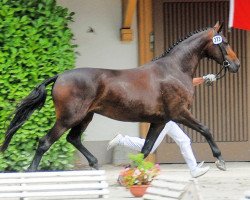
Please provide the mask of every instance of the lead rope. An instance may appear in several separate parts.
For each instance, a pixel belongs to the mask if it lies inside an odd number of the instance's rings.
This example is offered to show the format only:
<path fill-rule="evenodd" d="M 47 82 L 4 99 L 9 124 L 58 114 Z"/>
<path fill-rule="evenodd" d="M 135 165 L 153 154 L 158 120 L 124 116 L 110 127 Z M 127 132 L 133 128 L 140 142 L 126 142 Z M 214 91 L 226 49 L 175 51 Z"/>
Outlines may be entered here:
<path fill-rule="evenodd" d="M 223 60 L 223 65 L 220 70 L 216 75 L 216 79 L 218 80 L 222 78 L 226 75 L 227 71 L 227 67 L 231 64 L 229 64 L 228 61 L 226 61 L 228 64 L 226 65 L 224 65 L 225 60 L 224 62 Z M 220 75 L 223 69 L 224 69 L 224 73 L 221 75 Z"/>
<path fill-rule="evenodd" d="M 227 67 L 230 65 L 228 61 L 223 61 L 223 65 L 218 73 L 214 75 L 216 80 L 212 80 L 211 78 L 205 78 L 205 83 L 207 86 L 211 86 L 213 83 L 213 82 L 222 78 L 226 75 L 227 71 Z M 224 73 L 221 75 L 220 75 L 222 72 L 224 68 Z"/>

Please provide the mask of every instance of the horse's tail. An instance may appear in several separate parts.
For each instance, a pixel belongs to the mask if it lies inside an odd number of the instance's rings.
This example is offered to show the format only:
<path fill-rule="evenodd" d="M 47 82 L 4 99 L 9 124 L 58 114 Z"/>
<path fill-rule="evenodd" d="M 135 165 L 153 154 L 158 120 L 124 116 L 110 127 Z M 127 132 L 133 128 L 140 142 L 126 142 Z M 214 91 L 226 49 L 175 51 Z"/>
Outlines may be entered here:
<path fill-rule="evenodd" d="M 47 94 L 46 90 L 46 86 L 51 83 L 56 81 L 58 77 L 58 75 L 55 76 L 46 80 L 39 85 L 24 99 L 22 101 L 18 106 L 13 114 L 14 116 L 10 123 L 10 124 L 5 134 L 5 139 L 1 147 L 0 146 L 0 151 L 5 151 L 7 148 L 13 136 L 16 132 L 24 123 L 36 109 L 41 109 L 43 106 L 45 102 Z"/>

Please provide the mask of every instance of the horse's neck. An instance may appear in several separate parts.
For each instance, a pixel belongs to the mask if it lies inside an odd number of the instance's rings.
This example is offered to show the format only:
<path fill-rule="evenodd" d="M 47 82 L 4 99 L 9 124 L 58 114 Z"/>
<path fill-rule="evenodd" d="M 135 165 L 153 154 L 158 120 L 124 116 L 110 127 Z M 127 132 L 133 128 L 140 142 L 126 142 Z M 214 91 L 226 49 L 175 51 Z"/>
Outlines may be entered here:
<path fill-rule="evenodd" d="M 208 41 L 206 38 L 206 33 L 201 32 L 192 36 L 186 40 L 184 40 L 182 44 L 172 52 L 173 55 L 180 64 L 181 65 L 179 65 L 182 71 L 191 75 L 193 75 L 194 74 L 196 69 L 199 62 L 203 57 L 203 52 L 206 45 Z"/>

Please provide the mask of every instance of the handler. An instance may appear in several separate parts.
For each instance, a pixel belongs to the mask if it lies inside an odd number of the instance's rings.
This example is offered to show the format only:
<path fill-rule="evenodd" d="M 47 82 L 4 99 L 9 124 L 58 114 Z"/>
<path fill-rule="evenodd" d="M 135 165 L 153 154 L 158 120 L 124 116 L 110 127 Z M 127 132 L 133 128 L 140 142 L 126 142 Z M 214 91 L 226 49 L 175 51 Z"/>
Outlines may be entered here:
<path fill-rule="evenodd" d="M 160 144 L 166 135 L 167 135 L 173 139 L 179 147 L 182 155 L 186 162 L 190 171 L 191 176 L 195 178 L 203 175 L 208 171 L 210 167 L 209 166 L 203 167 L 204 161 L 203 161 L 199 164 L 197 164 L 197 162 L 192 150 L 191 145 L 190 139 L 175 122 L 171 121 L 169 121 L 165 126 L 161 133 L 159 135 L 151 151 L 152 154 L 157 148 Z M 118 145 L 126 146 L 126 147 L 139 151 L 141 151 L 145 141 L 146 140 L 138 137 L 124 136 L 123 135 L 119 134 L 111 140 L 108 145 L 107 150 L 108 150 Z M 195 86 L 204 83 L 204 82 L 209 85 L 214 81 L 216 81 L 216 75 L 212 74 L 208 74 L 208 75 L 202 77 L 198 77 L 193 79 L 193 85 Z"/>

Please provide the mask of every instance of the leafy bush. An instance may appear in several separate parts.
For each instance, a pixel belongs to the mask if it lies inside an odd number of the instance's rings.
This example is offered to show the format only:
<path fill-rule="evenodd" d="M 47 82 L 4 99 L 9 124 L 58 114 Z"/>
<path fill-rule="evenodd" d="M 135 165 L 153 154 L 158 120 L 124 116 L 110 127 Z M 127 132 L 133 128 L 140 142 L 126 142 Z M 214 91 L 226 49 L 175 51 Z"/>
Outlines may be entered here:
<path fill-rule="evenodd" d="M 57 5 L 55 0 L 1 0 L 0 3 L 0 98 L 0 137 L 2 142 L 4 137 L 4 133 L 9 122 L 8 116 L 14 111 L 16 106 L 23 98 L 27 96 L 34 87 L 49 77 L 51 77 L 58 73 L 74 67 L 75 59 L 75 45 L 70 44 L 74 35 L 68 26 L 74 13 L 70 13 L 67 9 Z M 28 167 L 34 155 L 37 145 L 38 139 L 45 135 L 52 126 L 55 120 L 54 109 L 50 93 L 51 87 L 47 87 L 48 95 L 45 105 L 40 111 L 36 111 L 20 130 L 14 136 L 8 148 L 5 152 L 0 154 L 0 170 L 7 170 L 22 171 Z M 64 136 L 57 142 L 52 147 L 44 156 L 40 165 L 40 169 L 66 169 L 72 166 L 73 147 L 67 143 Z"/>

